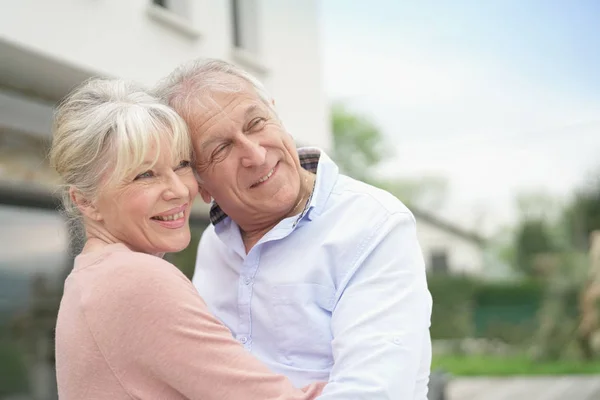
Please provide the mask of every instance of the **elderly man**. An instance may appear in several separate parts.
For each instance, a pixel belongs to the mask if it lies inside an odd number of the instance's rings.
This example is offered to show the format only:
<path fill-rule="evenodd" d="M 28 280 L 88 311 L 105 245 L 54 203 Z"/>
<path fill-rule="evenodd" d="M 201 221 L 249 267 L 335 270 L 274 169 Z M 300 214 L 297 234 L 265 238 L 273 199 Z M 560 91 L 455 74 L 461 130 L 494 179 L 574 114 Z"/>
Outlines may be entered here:
<path fill-rule="evenodd" d="M 402 203 L 388 193 L 340 174 L 336 165 L 322 150 L 311 148 L 298 150 L 276 113 L 273 101 L 259 82 L 243 70 L 220 60 L 192 61 L 177 69 L 159 85 L 156 92 L 188 122 L 196 155 L 196 169 L 203 201 L 213 202 L 210 216 L 212 224 L 201 237 L 193 282 L 213 313 L 226 324 L 244 347 L 276 372 L 287 375 L 298 387 L 318 380 L 328 381 L 320 400 L 370 399 L 426 399 L 431 357 L 429 329 L 432 301 L 427 287 L 424 263 L 416 236 L 414 216 Z"/>

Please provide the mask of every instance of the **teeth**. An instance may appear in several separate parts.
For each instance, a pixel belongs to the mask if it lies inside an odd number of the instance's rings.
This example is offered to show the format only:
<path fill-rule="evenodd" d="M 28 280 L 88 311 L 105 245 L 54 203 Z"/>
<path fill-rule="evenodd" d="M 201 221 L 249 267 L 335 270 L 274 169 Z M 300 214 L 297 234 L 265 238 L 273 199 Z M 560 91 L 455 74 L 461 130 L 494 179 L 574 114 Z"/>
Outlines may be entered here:
<path fill-rule="evenodd" d="M 258 180 L 257 184 L 260 183 L 261 183 L 269 179 L 272 175 L 274 171 L 274 169 L 271 169 L 268 174 L 260 179 Z"/>
<path fill-rule="evenodd" d="M 155 216 L 154 218 L 158 220 L 165 221 L 171 221 L 180 219 L 184 217 L 184 213 L 183 211 L 178 213 L 166 216 Z"/>

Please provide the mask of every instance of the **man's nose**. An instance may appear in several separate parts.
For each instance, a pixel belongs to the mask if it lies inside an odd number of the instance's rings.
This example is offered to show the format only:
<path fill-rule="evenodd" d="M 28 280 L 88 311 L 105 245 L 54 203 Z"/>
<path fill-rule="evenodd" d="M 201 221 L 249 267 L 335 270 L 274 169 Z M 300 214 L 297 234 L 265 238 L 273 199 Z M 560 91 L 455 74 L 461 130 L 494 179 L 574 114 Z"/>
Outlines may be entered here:
<path fill-rule="evenodd" d="M 246 168 L 263 165 L 266 160 L 266 149 L 259 143 L 252 140 L 250 138 L 244 137 L 242 140 L 243 149 L 242 164 Z"/>

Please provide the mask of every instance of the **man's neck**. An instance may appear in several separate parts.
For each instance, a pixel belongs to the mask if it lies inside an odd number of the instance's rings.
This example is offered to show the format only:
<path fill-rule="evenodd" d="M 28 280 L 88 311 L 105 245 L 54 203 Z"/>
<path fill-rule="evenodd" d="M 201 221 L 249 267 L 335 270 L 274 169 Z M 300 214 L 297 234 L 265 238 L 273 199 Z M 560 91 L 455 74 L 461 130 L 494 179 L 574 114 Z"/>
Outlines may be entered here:
<path fill-rule="evenodd" d="M 313 192 L 316 178 L 316 175 L 304 169 L 301 178 L 301 183 L 300 194 L 295 204 L 289 212 L 282 216 L 259 226 L 249 228 L 245 229 L 240 226 L 240 229 L 246 253 L 249 253 L 253 246 L 257 244 L 263 236 L 276 226 L 280 221 L 286 218 L 297 215 L 303 212 L 307 206 Z"/>

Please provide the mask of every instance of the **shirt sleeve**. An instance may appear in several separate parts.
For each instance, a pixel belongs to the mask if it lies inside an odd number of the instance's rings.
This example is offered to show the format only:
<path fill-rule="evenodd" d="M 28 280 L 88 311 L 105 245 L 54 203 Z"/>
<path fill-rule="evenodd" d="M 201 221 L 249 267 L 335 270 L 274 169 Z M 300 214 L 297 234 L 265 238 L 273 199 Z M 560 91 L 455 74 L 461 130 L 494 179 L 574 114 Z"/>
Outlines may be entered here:
<path fill-rule="evenodd" d="M 329 382 L 318 399 L 323 400 L 361 399 L 378 400 L 415 400 L 416 381 L 422 381 L 422 363 L 430 363 L 430 351 L 424 351 L 424 346 L 430 346 L 429 331 L 432 301 L 427 285 L 423 257 L 417 240 L 415 222 L 411 213 L 397 213 L 382 221 L 371 236 L 365 240 L 355 262 L 338 292 L 338 301 L 332 313 L 332 343 L 334 362 Z"/>
<path fill-rule="evenodd" d="M 230 399 L 265 400 L 293 400 L 314 399 L 322 389 L 322 384 L 314 384 L 302 389 L 294 388 L 288 379 L 272 372 L 243 348 L 232 336 L 229 330 L 208 312 L 206 305 L 189 281 L 171 265 L 160 259 L 162 265 L 153 267 L 148 265 L 138 268 L 120 268 L 118 274 L 110 284 L 110 291 L 103 299 L 100 314 L 87 311 L 87 315 L 96 315 L 91 328 L 107 360 L 116 371 L 133 371 L 136 376 L 155 381 L 160 381 L 189 399 L 215 400 Z M 118 337 L 118 345 L 113 341 Z M 169 268 L 176 270 L 167 272 Z"/>

